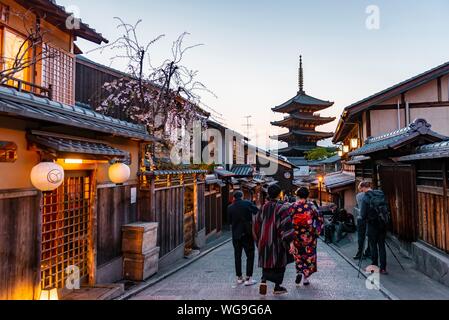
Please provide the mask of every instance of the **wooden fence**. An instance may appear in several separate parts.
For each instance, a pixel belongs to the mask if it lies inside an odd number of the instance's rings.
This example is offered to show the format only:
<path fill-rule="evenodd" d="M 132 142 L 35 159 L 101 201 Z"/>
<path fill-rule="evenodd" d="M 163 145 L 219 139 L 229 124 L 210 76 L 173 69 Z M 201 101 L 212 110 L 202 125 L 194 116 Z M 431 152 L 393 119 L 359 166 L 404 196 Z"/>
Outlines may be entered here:
<path fill-rule="evenodd" d="M 222 231 L 222 222 L 223 218 L 222 207 L 222 196 L 220 190 L 210 190 L 205 195 L 206 227 L 206 236 L 214 233 L 218 233 Z"/>
<path fill-rule="evenodd" d="M 10 191 L 2 191 L 0 194 L 0 300 L 29 300 L 38 299 L 38 294 L 40 291 L 40 246 L 41 242 L 40 225 L 40 197 L 37 191 L 22 191 L 18 192 Z"/>
<path fill-rule="evenodd" d="M 98 188 L 97 193 L 97 265 L 101 266 L 122 255 L 122 235 L 121 226 L 137 221 L 137 212 L 136 203 L 131 203 L 131 188 L 137 188 L 137 185 L 131 185 L 118 187 L 114 185 L 113 187 L 105 186 Z"/>
<path fill-rule="evenodd" d="M 418 201 L 419 223 L 419 237 L 424 241 L 448 253 L 449 253 L 449 217 L 447 208 L 449 204 L 447 194 L 443 195 L 443 188 L 424 186 L 418 186 Z"/>
<path fill-rule="evenodd" d="M 160 248 L 160 257 L 163 257 L 184 244 L 187 250 L 193 249 L 195 235 L 200 231 L 204 229 L 205 223 L 204 182 L 196 181 L 196 176 L 184 177 L 180 178 L 167 176 L 149 179 L 147 184 L 144 184 L 139 191 L 139 220 L 149 222 L 158 222 L 158 245 Z"/>

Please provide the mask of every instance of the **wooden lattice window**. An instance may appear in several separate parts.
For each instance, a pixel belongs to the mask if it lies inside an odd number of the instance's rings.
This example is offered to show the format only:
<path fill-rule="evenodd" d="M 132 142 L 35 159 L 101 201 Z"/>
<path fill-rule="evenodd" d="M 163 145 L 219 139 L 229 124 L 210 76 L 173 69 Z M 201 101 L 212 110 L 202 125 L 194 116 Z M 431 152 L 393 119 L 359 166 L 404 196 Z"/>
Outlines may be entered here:
<path fill-rule="evenodd" d="M 6 141 L 0 141 L 0 162 L 6 162 L 11 163 L 16 161 L 17 159 L 17 146 L 15 143 Z"/>
<path fill-rule="evenodd" d="M 70 105 L 74 105 L 75 101 L 74 86 L 74 70 L 75 64 L 74 55 L 49 45 L 45 45 L 45 57 L 42 62 L 42 86 L 52 89 L 52 99 L 59 102 Z"/>
<path fill-rule="evenodd" d="M 91 212 L 91 179 L 88 173 L 78 172 L 80 173 L 67 174 L 63 185 L 53 192 L 45 193 L 43 197 L 42 224 L 42 245 L 41 278 L 42 289 L 64 288 L 68 275 L 66 271 L 68 267 L 73 266 L 79 268 L 79 272 L 81 279 L 85 278 L 88 274 L 89 256 L 89 240 L 91 232 L 91 226 L 90 222 Z"/>

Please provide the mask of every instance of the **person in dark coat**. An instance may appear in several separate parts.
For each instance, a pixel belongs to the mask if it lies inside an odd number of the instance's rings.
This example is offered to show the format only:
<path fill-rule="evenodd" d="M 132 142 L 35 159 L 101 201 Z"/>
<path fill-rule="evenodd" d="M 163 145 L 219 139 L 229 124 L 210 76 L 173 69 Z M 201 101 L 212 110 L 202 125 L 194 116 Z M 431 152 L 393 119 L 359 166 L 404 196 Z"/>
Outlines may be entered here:
<path fill-rule="evenodd" d="M 240 190 L 234 193 L 234 203 L 228 207 L 228 220 L 231 225 L 234 250 L 235 266 L 238 284 L 245 284 L 245 286 L 250 286 L 257 283 L 252 279 L 254 266 L 255 252 L 255 245 L 252 232 L 253 216 L 258 212 L 258 208 L 251 202 L 243 199 L 243 194 Z M 246 271 L 246 278 L 243 278 L 242 269 L 242 251 L 244 251 L 247 258 Z"/>
<path fill-rule="evenodd" d="M 366 187 L 362 189 L 365 194 L 362 200 L 360 214 L 362 220 L 367 226 L 367 231 L 368 241 L 371 253 L 372 265 L 378 266 L 380 269 L 380 274 L 387 275 L 387 261 L 386 246 L 387 226 L 381 223 L 379 219 L 379 211 L 375 208 L 380 208 L 379 202 L 377 206 L 372 204 L 375 203 L 374 198 L 379 198 L 381 203 L 386 206 L 385 195 L 381 190 L 372 190 L 371 187 Z M 378 264 L 380 259 L 380 265 Z"/>
<path fill-rule="evenodd" d="M 259 291 L 261 295 L 267 295 L 267 281 L 275 283 L 274 294 L 285 294 L 289 292 L 282 285 L 287 265 L 294 262 L 293 254 L 294 248 L 293 242 L 295 230 L 293 229 L 292 220 L 289 211 L 291 205 L 280 200 L 281 188 L 277 185 L 273 185 L 268 188 L 269 201 L 264 205 L 262 210 L 256 215 L 254 226 L 254 238 L 256 239 L 259 256 L 259 267 L 262 268 L 262 279 Z"/>

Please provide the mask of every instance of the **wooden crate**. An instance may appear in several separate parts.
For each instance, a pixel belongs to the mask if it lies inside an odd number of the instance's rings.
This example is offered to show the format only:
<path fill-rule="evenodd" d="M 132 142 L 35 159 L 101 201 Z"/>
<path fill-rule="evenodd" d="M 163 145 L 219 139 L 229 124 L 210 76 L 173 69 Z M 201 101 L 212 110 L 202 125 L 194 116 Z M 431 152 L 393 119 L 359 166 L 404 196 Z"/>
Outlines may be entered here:
<path fill-rule="evenodd" d="M 134 281 L 143 281 L 150 277 L 158 272 L 158 268 L 159 254 L 160 248 L 156 247 L 146 253 L 142 254 L 132 254 L 124 253 L 123 266 L 124 279 Z"/>
<path fill-rule="evenodd" d="M 122 226 L 122 252 L 130 254 L 142 254 L 148 252 L 156 247 L 157 243 L 157 235 L 158 223 L 135 223 L 131 224 Z"/>

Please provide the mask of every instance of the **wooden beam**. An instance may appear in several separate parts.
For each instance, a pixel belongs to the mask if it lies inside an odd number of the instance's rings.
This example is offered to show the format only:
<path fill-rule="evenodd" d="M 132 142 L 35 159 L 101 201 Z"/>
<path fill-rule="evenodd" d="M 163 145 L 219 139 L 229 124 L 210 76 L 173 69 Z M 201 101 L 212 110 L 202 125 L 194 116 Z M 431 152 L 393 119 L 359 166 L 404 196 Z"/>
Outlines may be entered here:
<path fill-rule="evenodd" d="M 442 100 L 442 79 L 440 76 L 437 80 L 437 84 L 438 96 L 438 102 L 441 102 Z"/>
<path fill-rule="evenodd" d="M 370 110 L 367 110 L 366 113 L 366 124 L 367 138 L 372 136 L 371 119 L 371 115 Z"/>

